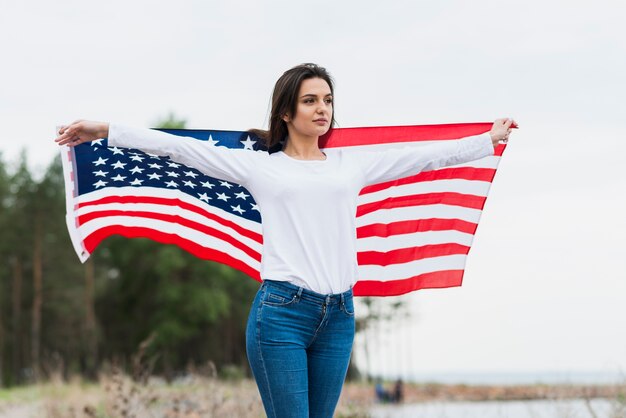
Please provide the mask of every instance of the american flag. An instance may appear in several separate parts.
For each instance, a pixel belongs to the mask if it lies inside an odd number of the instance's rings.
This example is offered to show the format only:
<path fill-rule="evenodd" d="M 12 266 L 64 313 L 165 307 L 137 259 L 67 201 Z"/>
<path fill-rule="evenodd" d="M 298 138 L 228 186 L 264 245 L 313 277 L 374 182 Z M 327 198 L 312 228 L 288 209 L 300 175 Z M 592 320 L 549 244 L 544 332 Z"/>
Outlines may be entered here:
<path fill-rule="evenodd" d="M 61 149 L 65 177 L 68 229 L 78 256 L 84 262 L 103 239 L 114 234 L 131 237 L 146 237 L 162 243 L 177 245 L 200 258 L 224 263 L 259 280 L 262 248 L 261 215 L 249 192 L 240 185 L 207 176 L 197 170 L 162 157 L 147 154 L 139 150 L 109 147 L 105 138 L 92 142 Z M 356 216 L 359 279 L 353 294 L 361 296 L 386 296 L 404 294 L 418 289 L 461 286 L 467 256 L 493 179 L 505 145 L 500 145 L 493 156 L 464 164 L 421 173 L 413 176 L 366 187 L 360 192 Z M 387 127 L 335 128 L 319 140 L 321 149 L 335 148 L 380 150 L 401 146 L 422 146 L 436 141 L 451 140 L 488 132 L 492 123 L 457 124 Z M 260 140 L 248 132 L 205 130 L 165 130 L 169 133 L 211 142 L 217 146 L 263 151 Z"/>

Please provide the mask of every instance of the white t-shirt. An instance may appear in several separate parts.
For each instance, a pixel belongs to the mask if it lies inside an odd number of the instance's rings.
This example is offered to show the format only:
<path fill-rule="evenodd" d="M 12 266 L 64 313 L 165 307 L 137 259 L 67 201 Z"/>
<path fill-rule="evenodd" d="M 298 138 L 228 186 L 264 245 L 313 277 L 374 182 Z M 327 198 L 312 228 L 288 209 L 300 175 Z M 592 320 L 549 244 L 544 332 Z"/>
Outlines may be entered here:
<path fill-rule="evenodd" d="M 494 151 L 489 134 L 485 134 L 423 147 L 402 147 L 379 152 L 363 151 L 325 150 L 327 160 L 300 160 L 290 157 L 282 151 L 271 154 L 211 145 L 205 141 L 177 136 L 154 130 L 110 124 L 108 141 L 110 146 L 134 148 L 162 156 L 168 156 L 174 161 L 193 167 L 210 176 L 239 184 L 247 188 L 257 203 L 262 217 L 263 247 L 261 266 L 261 279 L 287 281 L 322 294 L 339 293 L 349 289 L 357 282 L 356 219 L 357 195 L 364 186 L 404 177 L 423 171 L 462 163 L 491 155 Z"/>

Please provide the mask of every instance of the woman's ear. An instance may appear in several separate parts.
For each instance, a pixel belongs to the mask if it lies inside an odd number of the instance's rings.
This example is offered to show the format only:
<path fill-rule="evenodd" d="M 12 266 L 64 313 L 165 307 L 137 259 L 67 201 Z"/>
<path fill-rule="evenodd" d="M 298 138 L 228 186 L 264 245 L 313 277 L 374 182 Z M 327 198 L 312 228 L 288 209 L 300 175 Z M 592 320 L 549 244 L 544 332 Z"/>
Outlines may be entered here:
<path fill-rule="evenodd" d="M 282 120 L 287 123 L 290 122 L 290 118 L 288 114 L 286 114 L 282 116 Z"/>

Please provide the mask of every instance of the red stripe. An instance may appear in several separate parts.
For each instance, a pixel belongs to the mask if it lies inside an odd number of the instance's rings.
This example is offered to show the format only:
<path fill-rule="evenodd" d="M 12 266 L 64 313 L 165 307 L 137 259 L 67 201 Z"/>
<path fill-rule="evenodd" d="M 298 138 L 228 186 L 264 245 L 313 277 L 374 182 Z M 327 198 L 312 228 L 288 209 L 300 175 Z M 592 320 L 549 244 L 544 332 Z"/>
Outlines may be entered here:
<path fill-rule="evenodd" d="M 454 243 L 447 243 L 445 244 L 437 244 L 398 249 L 385 252 L 373 251 L 365 251 L 357 253 L 358 265 L 372 265 L 385 266 L 409 262 L 428 258 L 462 254 L 468 254 L 470 247 Z"/>
<path fill-rule="evenodd" d="M 418 275 L 405 279 L 389 281 L 379 281 L 361 280 L 354 286 L 353 291 L 355 296 L 393 296 L 400 295 L 420 289 L 433 288 L 441 288 L 461 286 L 464 272 L 463 270 L 446 270 Z"/>
<path fill-rule="evenodd" d="M 403 234 L 428 231 L 437 231 L 454 230 L 474 235 L 478 224 L 458 219 L 447 219 L 429 218 L 410 221 L 401 221 L 384 224 L 379 223 L 358 227 L 356 231 L 357 238 L 378 237 L 386 237 Z"/>
<path fill-rule="evenodd" d="M 261 234 L 255 232 L 245 228 L 234 222 L 225 219 L 217 215 L 186 202 L 175 198 L 163 198 L 140 196 L 109 196 L 104 198 L 87 202 L 83 202 L 79 204 L 79 208 L 103 204 L 118 203 L 123 203 L 154 204 L 172 207 L 177 206 L 196 213 L 232 229 L 241 235 L 261 243 L 263 242 Z"/>
<path fill-rule="evenodd" d="M 235 238 L 219 230 L 187 219 L 178 215 L 169 215 L 145 211 L 134 211 L 109 210 L 93 212 L 79 216 L 79 224 L 83 224 L 91 220 L 114 216 L 121 216 L 136 217 L 146 219 L 153 219 L 175 224 L 178 224 L 214 237 L 230 244 L 244 252 L 257 261 L 261 262 L 261 254 L 241 242 Z"/>
<path fill-rule="evenodd" d="M 492 182 L 496 171 L 495 169 L 465 167 L 457 168 L 446 168 L 432 171 L 422 172 L 416 175 L 368 186 L 361 190 L 360 195 L 371 193 L 386 189 L 395 186 L 440 180 L 458 180 L 456 179 L 479 181 Z"/>
<path fill-rule="evenodd" d="M 379 127 L 363 127 L 332 129 L 326 134 L 319 139 L 320 148 L 346 147 L 350 146 L 375 145 L 387 143 L 411 142 L 441 140 L 452 140 L 474 135 L 478 135 L 489 131 L 494 123 L 464 123 L 460 124 L 446 124 L 430 125 Z"/>
<path fill-rule="evenodd" d="M 476 209 L 482 209 L 485 203 L 486 197 L 449 192 L 442 192 L 440 193 L 433 193 L 393 197 L 386 198 L 380 201 L 365 204 L 358 206 L 356 216 L 358 217 L 378 210 L 405 207 L 437 204 L 441 204 L 471 208 Z"/>
<path fill-rule="evenodd" d="M 256 280 L 260 282 L 260 272 L 254 269 L 237 259 L 223 252 L 213 249 L 204 247 L 174 234 L 169 234 L 149 228 L 141 227 L 126 227 L 116 225 L 101 228 L 94 232 L 84 239 L 84 245 L 88 252 L 92 253 L 93 251 L 101 241 L 109 236 L 116 234 L 129 238 L 148 238 L 160 243 L 176 245 L 194 255 L 202 259 L 214 261 L 222 263 L 241 271 Z"/>

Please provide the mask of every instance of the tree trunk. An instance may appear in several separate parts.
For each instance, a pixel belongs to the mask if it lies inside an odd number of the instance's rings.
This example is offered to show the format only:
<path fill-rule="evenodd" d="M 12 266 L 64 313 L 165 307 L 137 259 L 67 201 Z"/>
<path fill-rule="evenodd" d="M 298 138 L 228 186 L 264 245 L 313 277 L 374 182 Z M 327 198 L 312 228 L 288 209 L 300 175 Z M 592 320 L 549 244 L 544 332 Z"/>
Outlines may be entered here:
<path fill-rule="evenodd" d="M 22 346 L 20 333 L 21 327 L 21 293 L 22 289 L 23 273 L 21 261 L 19 257 L 15 257 L 13 265 L 12 305 L 12 367 L 13 381 L 18 384 L 20 380 L 21 359 L 20 356 Z"/>
<path fill-rule="evenodd" d="M 35 222 L 35 232 L 33 252 L 33 296 L 32 319 L 31 352 L 31 359 L 33 374 L 33 378 L 36 383 L 40 378 L 40 352 L 41 330 L 41 310 L 43 301 L 42 282 L 42 229 L 41 214 L 37 214 Z"/>
<path fill-rule="evenodd" d="M 85 334 L 87 351 L 86 356 L 86 375 L 91 378 L 96 378 L 97 352 L 97 339 L 94 301 L 95 273 L 94 264 L 92 258 L 89 258 L 85 264 Z"/>
<path fill-rule="evenodd" d="M 3 386 L 4 378 L 3 374 L 4 366 L 3 360 L 4 358 L 4 322 L 2 314 L 3 312 L 2 300 L 2 296 L 0 294 L 0 388 L 4 387 Z"/>

